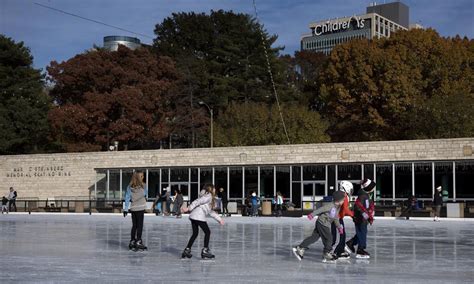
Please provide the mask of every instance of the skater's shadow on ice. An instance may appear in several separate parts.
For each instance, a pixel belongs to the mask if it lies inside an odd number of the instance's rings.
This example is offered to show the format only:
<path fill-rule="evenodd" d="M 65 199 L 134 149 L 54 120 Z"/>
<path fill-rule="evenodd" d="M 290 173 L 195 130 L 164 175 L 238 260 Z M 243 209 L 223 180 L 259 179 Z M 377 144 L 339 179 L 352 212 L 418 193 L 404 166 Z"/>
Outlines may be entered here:
<path fill-rule="evenodd" d="M 264 252 L 265 255 L 272 256 L 276 255 L 281 257 L 282 260 L 290 260 L 290 261 L 295 259 L 295 257 L 290 246 L 290 248 L 286 247 L 276 247 L 272 250 L 268 250 Z M 322 250 L 318 250 L 317 248 L 315 249 L 306 251 L 304 256 L 310 258 L 316 257 L 321 255 L 322 254 Z"/>
<path fill-rule="evenodd" d="M 183 251 L 175 247 L 167 246 L 165 247 L 163 247 L 161 251 L 165 253 L 167 253 L 174 256 L 178 256 L 180 257 L 182 252 Z"/>

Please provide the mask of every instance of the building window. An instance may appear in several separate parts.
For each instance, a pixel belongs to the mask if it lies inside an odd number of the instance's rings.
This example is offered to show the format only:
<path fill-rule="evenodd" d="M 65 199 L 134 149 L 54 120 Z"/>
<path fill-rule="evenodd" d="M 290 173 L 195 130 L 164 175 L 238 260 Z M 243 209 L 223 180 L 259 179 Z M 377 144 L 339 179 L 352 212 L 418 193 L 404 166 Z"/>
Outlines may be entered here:
<path fill-rule="evenodd" d="M 148 185 L 147 183 L 148 189 L 148 195 L 150 198 L 154 198 L 160 195 L 161 191 L 160 184 L 160 173 L 159 169 L 150 169 L 148 172 Z"/>
<path fill-rule="evenodd" d="M 290 167 L 288 166 L 277 166 L 276 169 L 276 190 L 277 192 L 281 192 L 284 198 L 289 198 L 290 196 L 290 181 L 291 183 L 290 176 Z"/>
<path fill-rule="evenodd" d="M 456 176 L 456 198 L 474 198 L 474 161 L 467 161 L 465 162 L 456 162 L 455 174 Z"/>
<path fill-rule="evenodd" d="M 321 180 L 325 181 L 325 166 L 323 165 L 315 165 L 313 166 L 303 166 L 303 180 L 307 181 L 312 180 L 317 180 L 321 181 Z"/>
<path fill-rule="evenodd" d="M 215 179 L 215 185 L 216 189 L 222 188 L 226 191 L 228 190 L 227 185 L 227 167 L 222 167 L 220 168 L 216 168 L 214 169 Z"/>
<path fill-rule="evenodd" d="M 432 163 L 415 163 L 414 167 L 415 169 L 415 196 L 418 198 L 433 198 L 432 173 Z"/>
<path fill-rule="evenodd" d="M 411 163 L 409 164 L 396 164 L 395 167 L 395 197 L 398 198 L 404 198 L 404 199 L 409 197 L 412 196 L 412 165 Z"/>
<path fill-rule="evenodd" d="M 377 164 L 376 167 L 376 188 L 377 196 L 381 198 L 387 198 L 391 199 L 393 198 L 393 194 L 392 171 L 392 164 Z"/>
<path fill-rule="evenodd" d="M 171 172 L 171 182 L 188 182 L 189 180 L 189 168 L 174 168 L 170 170 Z"/>
<path fill-rule="evenodd" d="M 229 190 L 230 198 L 243 198 L 242 193 L 242 185 L 243 185 L 242 181 L 243 177 L 242 172 L 242 167 L 230 167 L 229 170 L 229 177 L 230 181 Z"/>
<path fill-rule="evenodd" d="M 212 184 L 213 183 L 212 172 L 212 168 L 201 168 L 200 171 L 200 185 L 201 189 L 204 185 L 208 184 Z"/>
<path fill-rule="evenodd" d="M 272 167 L 261 167 L 260 170 L 260 195 L 262 195 L 266 197 L 267 198 L 272 198 L 274 195 L 274 168 Z"/>
<path fill-rule="evenodd" d="M 442 190 L 448 192 L 448 197 L 451 198 L 453 197 L 453 164 L 449 162 L 438 162 L 440 163 L 435 163 L 435 187 L 442 186 Z"/>
<path fill-rule="evenodd" d="M 258 168 L 256 167 L 245 167 L 245 194 L 248 195 L 253 192 L 257 193 L 258 195 Z"/>

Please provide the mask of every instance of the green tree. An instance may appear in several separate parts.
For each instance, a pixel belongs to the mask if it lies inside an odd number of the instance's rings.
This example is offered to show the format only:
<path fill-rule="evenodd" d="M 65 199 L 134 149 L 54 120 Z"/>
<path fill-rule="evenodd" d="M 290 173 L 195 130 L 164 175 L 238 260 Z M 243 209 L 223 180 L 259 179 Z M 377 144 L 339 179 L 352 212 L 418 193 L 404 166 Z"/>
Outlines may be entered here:
<path fill-rule="evenodd" d="M 278 36 L 268 34 L 259 23 L 249 15 L 220 10 L 210 12 L 210 14 L 182 13 L 175 13 L 156 26 L 155 30 L 156 38 L 153 44 L 157 54 L 169 56 L 175 60 L 178 69 L 183 77 L 181 91 L 183 96 L 188 96 L 188 104 L 182 107 L 187 111 L 188 117 L 176 117 L 179 121 L 187 120 L 191 132 L 198 126 L 201 137 L 201 142 L 206 140 L 207 134 L 206 129 L 209 122 L 209 116 L 203 108 L 197 112 L 193 110 L 201 100 L 210 105 L 214 110 L 216 117 L 232 102 L 263 102 L 270 103 L 274 101 L 273 89 L 268 71 L 264 46 L 262 42 L 262 33 L 265 40 L 265 44 L 273 73 L 274 79 L 281 101 L 296 101 L 298 93 L 288 84 L 286 66 L 283 61 L 278 58 L 280 47 L 271 48 Z M 207 119 L 203 125 L 202 118 Z M 185 135 L 195 136 L 189 133 Z"/>
<path fill-rule="evenodd" d="M 80 54 L 62 63 L 52 62 L 48 69 L 50 80 L 55 84 L 50 93 L 56 104 L 49 114 L 54 136 L 67 151 L 88 151 L 103 150 L 114 141 L 118 141 L 122 147 L 130 149 L 146 149 L 159 147 L 161 140 L 166 139 L 176 126 L 176 121 L 173 120 L 177 98 L 174 90 L 178 77 L 173 63 L 169 58 L 156 56 L 146 48 L 140 48 L 133 51 L 121 45 L 118 50 L 114 52 L 101 49 Z"/>
<path fill-rule="evenodd" d="M 280 144 L 286 144 L 287 140 L 280 117 L 277 105 L 270 106 L 263 103 L 232 103 L 219 117 L 216 123 L 214 138 L 216 146 L 242 146 L 257 145 Z M 316 143 L 329 142 L 329 137 L 326 133 L 328 125 L 325 121 L 323 121 L 318 113 L 307 109 L 307 107 L 296 105 L 284 105 L 282 112 L 285 119 L 288 133 L 292 144 Z"/>
<path fill-rule="evenodd" d="M 48 144 L 48 134 L 49 128 L 47 118 L 47 113 L 51 102 L 43 89 L 43 77 L 40 71 L 32 67 L 33 59 L 28 48 L 24 46 L 23 42 L 16 43 L 10 38 L 0 34 L 0 127 L 2 131 L 0 138 L 0 153 L 5 154 L 15 154 L 36 152 L 45 150 Z"/>

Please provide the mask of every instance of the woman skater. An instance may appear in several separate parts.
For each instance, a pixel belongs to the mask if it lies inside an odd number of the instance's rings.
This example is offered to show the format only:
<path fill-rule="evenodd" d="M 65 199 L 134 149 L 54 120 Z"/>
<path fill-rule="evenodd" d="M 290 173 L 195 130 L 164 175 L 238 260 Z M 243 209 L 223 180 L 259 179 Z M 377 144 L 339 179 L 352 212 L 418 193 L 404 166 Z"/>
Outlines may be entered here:
<path fill-rule="evenodd" d="M 191 212 L 189 216 L 192 226 L 193 233 L 189 241 L 187 246 L 182 254 L 182 258 L 192 258 L 191 249 L 193 244 L 195 240 L 198 235 L 198 226 L 202 229 L 205 234 L 204 242 L 204 246 L 201 253 L 201 257 L 204 259 L 211 259 L 215 257 L 209 250 L 210 230 L 206 221 L 206 217 L 209 215 L 212 217 L 222 225 L 225 223 L 214 210 L 215 204 L 215 189 L 213 185 L 205 185 L 203 189 L 200 193 L 200 197 L 191 203 L 188 208 L 183 208 L 182 213 Z"/>
<path fill-rule="evenodd" d="M 146 250 L 147 248 L 143 243 L 141 238 L 142 234 L 144 219 L 144 212 L 146 208 L 146 197 L 148 192 L 148 188 L 144 182 L 144 176 L 143 172 L 134 172 L 130 183 L 126 190 L 125 197 L 125 202 L 123 214 L 125 218 L 130 210 L 132 218 L 131 239 L 129 245 L 129 249 L 134 251 L 141 250 Z"/>

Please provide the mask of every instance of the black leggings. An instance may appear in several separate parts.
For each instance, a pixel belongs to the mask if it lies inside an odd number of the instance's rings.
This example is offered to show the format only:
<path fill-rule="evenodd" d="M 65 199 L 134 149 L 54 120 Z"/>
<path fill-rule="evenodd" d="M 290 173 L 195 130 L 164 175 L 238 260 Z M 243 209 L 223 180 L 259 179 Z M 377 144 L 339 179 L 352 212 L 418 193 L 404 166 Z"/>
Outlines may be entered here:
<path fill-rule="evenodd" d="M 204 243 L 204 247 L 207 248 L 209 247 L 210 234 L 211 234 L 210 230 L 208 226 L 207 222 L 190 219 L 191 220 L 193 233 L 188 243 L 187 248 L 191 248 L 195 240 L 198 235 L 199 230 L 198 227 L 202 229 L 205 234 Z"/>
<path fill-rule="evenodd" d="M 141 240 L 143 227 L 144 219 L 144 210 L 140 211 L 131 211 L 132 223 L 131 236 L 131 240 Z"/>

